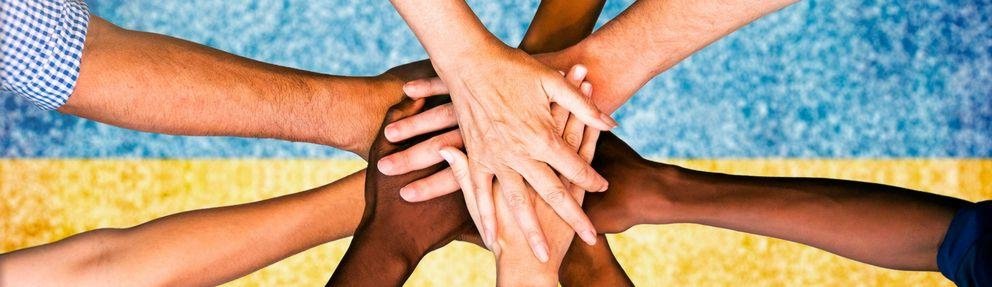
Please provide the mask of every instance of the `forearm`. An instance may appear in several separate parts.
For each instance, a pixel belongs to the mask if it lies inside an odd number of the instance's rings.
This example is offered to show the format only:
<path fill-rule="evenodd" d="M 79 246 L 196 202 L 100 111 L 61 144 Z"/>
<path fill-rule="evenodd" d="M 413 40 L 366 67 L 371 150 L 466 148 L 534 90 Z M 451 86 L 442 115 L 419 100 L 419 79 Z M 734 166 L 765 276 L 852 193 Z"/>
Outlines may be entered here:
<path fill-rule="evenodd" d="M 364 203 L 362 192 L 365 174 L 361 171 L 328 185 L 303 192 L 254 203 L 186 212 L 164 217 L 132 228 L 99 230 L 83 233 L 55 243 L 17 251 L 0 257 L 4 280 L 25 280 L 21 285 L 51 284 L 58 285 L 95 286 L 110 284 L 133 286 L 213 286 L 235 279 L 289 256 L 323 243 L 350 236 L 359 223 Z"/>
<path fill-rule="evenodd" d="M 393 5 L 420 41 L 430 57 L 437 72 L 443 79 L 447 73 L 454 73 L 454 71 L 446 71 L 448 67 L 455 66 L 460 59 L 471 58 L 475 55 L 483 55 L 496 52 L 498 48 L 507 48 L 501 41 L 490 33 L 478 19 L 464 0 L 391 0 Z"/>
<path fill-rule="evenodd" d="M 562 262 L 559 272 L 561 285 L 566 287 L 579 286 L 634 286 L 622 268 L 609 247 L 606 236 L 599 235 L 597 245 L 593 246 L 588 245 L 577 239 L 573 240 Z"/>
<path fill-rule="evenodd" d="M 389 84 L 377 78 L 356 78 L 328 76 L 259 62 L 172 37 L 122 29 L 92 15 L 89 27 L 76 88 L 66 104 L 59 111 L 126 128 L 152 132 L 182 135 L 210 135 L 270 138 L 317 143 L 357 152 L 365 148 L 361 143 L 371 137 L 386 108 L 401 99 L 402 93 L 398 92 L 391 97 L 368 96 L 375 90 Z"/>
<path fill-rule="evenodd" d="M 404 243 L 396 242 L 381 244 L 383 238 L 391 238 L 387 236 L 379 236 L 363 232 L 356 232 L 351 245 L 326 285 L 331 286 L 401 286 L 413 272 L 426 252 L 419 252 L 412 254 L 407 250 L 400 248 L 391 248 Z"/>
<path fill-rule="evenodd" d="M 665 167 L 667 176 L 673 180 L 655 188 L 668 190 L 666 197 L 667 203 L 645 208 L 655 214 L 646 216 L 653 222 L 691 222 L 779 238 L 812 246 L 859 261 L 888 268 L 910 270 L 936 270 L 936 254 L 954 213 L 965 201 L 953 198 L 886 185 L 834 179 L 737 176 Z"/>
<path fill-rule="evenodd" d="M 520 49 L 532 54 L 545 53 L 559 51 L 577 43 L 586 38 L 592 31 L 603 7 L 605 0 L 542 0 L 524 37 L 519 46 Z"/>
<path fill-rule="evenodd" d="M 731 1 L 711 0 L 702 1 L 680 0 L 642 0 L 636 2 L 619 16 L 609 22 L 582 42 L 566 50 L 565 55 L 556 66 L 569 66 L 580 63 L 588 66 L 590 70 L 588 79 L 596 88 L 595 99 L 600 108 L 606 111 L 614 111 L 625 102 L 642 86 L 653 77 L 675 65 L 690 55 L 758 18 L 792 4 L 798 0 L 776 0 L 772 1 L 750 0 Z"/>

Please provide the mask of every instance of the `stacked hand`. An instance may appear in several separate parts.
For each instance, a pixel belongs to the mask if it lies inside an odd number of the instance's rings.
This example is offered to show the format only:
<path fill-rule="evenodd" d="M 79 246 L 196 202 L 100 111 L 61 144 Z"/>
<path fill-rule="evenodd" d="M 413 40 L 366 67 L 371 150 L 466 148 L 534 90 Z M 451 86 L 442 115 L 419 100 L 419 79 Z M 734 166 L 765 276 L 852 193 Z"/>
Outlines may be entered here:
<path fill-rule="evenodd" d="M 445 110 L 428 111 L 426 115 L 386 127 L 386 137 L 392 141 L 400 141 L 420 132 L 458 125 L 460 131 L 441 137 L 436 141 L 448 144 L 457 143 L 459 134 L 469 155 L 468 175 L 471 185 L 462 187 L 475 198 L 480 224 L 485 239 L 491 244 L 496 234 L 496 226 L 492 187 L 493 177 L 497 177 L 506 190 L 504 195 L 520 228 L 526 233 L 535 254 L 546 253 L 548 248 L 534 211 L 535 195 L 527 189 L 528 182 L 547 203 L 586 240 L 593 242 L 595 230 L 582 212 L 578 202 L 571 198 L 556 171 L 570 181 L 586 190 L 601 191 L 606 189 L 608 183 L 561 138 L 551 111 L 552 103 L 558 104 L 584 123 L 603 131 L 616 125 L 609 116 L 599 111 L 577 88 L 570 85 L 557 73 L 521 51 L 507 48 L 493 50 L 481 49 L 480 55 L 462 57 L 473 61 L 469 63 L 448 66 L 450 70 L 439 70 L 440 79 L 425 80 L 408 84 L 404 91 L 412 98 L 451 93 L 453 105 Z M 387 174 L 401 174 L 406 171 L 394 164 L 395 158 L 389 158 L 379 163 L 379 167 Z M 410 159 L 420 165 L 435 160 L 440 160 L 435 150 Z M 426 198 L 416 198 L 417 189 L 413 186 L 403 193 L 413 200 L 421 200 Z M 440 121 L 438 114 L 454 114 L 454 120 Z"/>
<path fill-rule="evenodd" d="M 417 261 L 432 250 L 445 245 L 456 238 L 476 242 L 480 239 L 475 229 L 471 227 L 470 219 L 458 194 L 449 194 L 428 202 L 410 203 L 399 199 L 397 189 L 442 167 L 436 165 L 400 176 L 386 176 L 373 170 L 368 171 L 366 187 L 366 210 L 361 224 L 355 234 L 355 240 L 331 281 L 335 285 L 361 282 L 373 284 L 397 284 L 406 278 L 416 265 Z M 550 228 L 559 228 L 552 238 L 555 249 L 556 262 L 560 262 L 567 248 L 568 254 L 562 272 L 562 283 L 569 285 L 586 285 L 592 281 L 581 279 L 592 270 L 600 270 L 610 275 L 595 282 L 610 282 L 621 284 L 629 281 L 611 254 L 605 240 L 593 246 L 573 243 L 569 248 L 569 237 L 568 226 L 551 224 Z M 555 118 L 564 118 L 566 122 L 557 123 L 559 135 L 566 134 L 565 141 L 576 149 L 582 144 L 580 152 L 586 160 L 590 158 L 598 131 L 586 128 L 583 124 L 559 107 L 554 107 Z M 370 158 L 374 160 L 407 151 L 431 141 L 424 141 L 430 134 L 409 140 L 398 146 L 388 143 L 380 132 L 371 148 Z M 424 100 L 407 100 L 389 110 L 384 124 L 398 120 L 420 111 L 425 105 Z M 501 233 L 501 243 L 523 238 L 515 228 L 508 233 Z M 583 72 L 581 68 L 573 71 L 568 77 L 576 85 L 581 83 Z M 456 182 L 450 173 L 438 173 L 431 176 L 442 182 Z M 454 161 L 458 173 L 464 170 L 467 161 L 463 155 Z M 569 186 L 570 194 L 581 200 L 583 191 L 577 187 Z M 500 196 L 497 200 L 503 214 L 509 214 L 505 201 Z M 445 98 L 433 97 L 425 106 L 434 106 Z M 512 220 L 502 217 L 501 224 L 512 225 Z M 587 82 L 582 89 L 585 94 L 592 92 Z M 436 135 L 446 131 L 442 130 L 432 133 Z M 516 233 L 516 237 L 506 236 Z M 498 244 L 494 251 L 499 252 Z"/>

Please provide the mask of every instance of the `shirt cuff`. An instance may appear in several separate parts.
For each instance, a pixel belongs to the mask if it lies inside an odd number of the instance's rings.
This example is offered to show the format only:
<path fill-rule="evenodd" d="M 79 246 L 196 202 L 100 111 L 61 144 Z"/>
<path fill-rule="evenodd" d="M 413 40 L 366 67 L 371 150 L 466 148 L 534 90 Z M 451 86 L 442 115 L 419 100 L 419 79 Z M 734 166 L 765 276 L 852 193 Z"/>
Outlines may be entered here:
<path fill-rule="evenodd" d="M 3 50 L 1 62 L 2 90 L 27 98 L 40 108 L 46 110 L 57 109 L 65 103 L 74 90 L 78 76 L 89 18 L 88 8 L 83 0 L 48 0 L 46 1 L 3 1 L 3 18 L 0 45 Z"/>

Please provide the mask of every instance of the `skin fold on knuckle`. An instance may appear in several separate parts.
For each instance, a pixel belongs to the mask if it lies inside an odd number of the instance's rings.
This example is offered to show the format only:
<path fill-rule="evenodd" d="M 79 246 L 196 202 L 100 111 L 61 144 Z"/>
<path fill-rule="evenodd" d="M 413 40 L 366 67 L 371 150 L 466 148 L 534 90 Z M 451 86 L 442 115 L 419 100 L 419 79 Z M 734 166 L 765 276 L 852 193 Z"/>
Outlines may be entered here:
<path fill-rule="evenodd" d="M 506 195 L 507 204 L 510 208 L 515 209 L 521 209 L 527 206 L 529 201 L 527 197 L 520 191 L 511 192 Z"/>
<path fill-rule="evenodd" d="M 565 204 L 566 196 L 564 188 L 560 187 L 552 187 L 550 191 L 546 192 L 541 195 L 545 202 L 552 206 L 559 206 Z"/>

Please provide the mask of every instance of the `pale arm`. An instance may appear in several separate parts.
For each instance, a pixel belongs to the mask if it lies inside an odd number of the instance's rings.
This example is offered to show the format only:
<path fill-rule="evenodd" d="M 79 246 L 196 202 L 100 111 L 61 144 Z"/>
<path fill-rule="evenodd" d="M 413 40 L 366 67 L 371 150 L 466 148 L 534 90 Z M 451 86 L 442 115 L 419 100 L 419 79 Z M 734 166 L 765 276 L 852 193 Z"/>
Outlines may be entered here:
<path fill-rule="evenodd" d="M 794 0 L 742 0 L 734 1 L 712 0 L 697 1 L 689 0 L 640 0 L 580 43 L 551 58 L 541 58 L 544 62 L 554 67 L 569 67 L 575 64 L 586 64 L 591 71 L 587 80 L 596 87 L 595 102 L 605 112 L 615 111 L 649 80 L 712 43 L 755 20 L 798 1 Z"/>
<path fill-rule="evenodd" d="M 330 184 L 306 191 L 254 203 L 184 212 L 157 219 L 131 228 L 94 230 L 76 235 L 57 242 L 0 255 L 0 286 L 213 286 L 238 278 L 289 256 L 323 243 L 350 236 L 361 219 L 364 203 L 363 193 L 365 174 L 363 170 Z"/>

